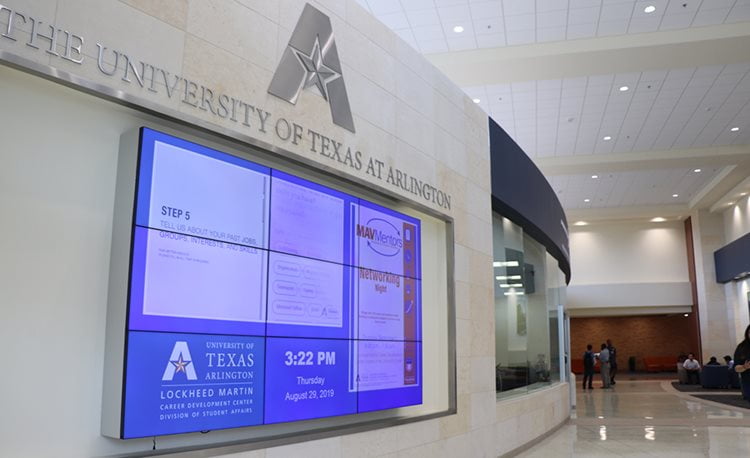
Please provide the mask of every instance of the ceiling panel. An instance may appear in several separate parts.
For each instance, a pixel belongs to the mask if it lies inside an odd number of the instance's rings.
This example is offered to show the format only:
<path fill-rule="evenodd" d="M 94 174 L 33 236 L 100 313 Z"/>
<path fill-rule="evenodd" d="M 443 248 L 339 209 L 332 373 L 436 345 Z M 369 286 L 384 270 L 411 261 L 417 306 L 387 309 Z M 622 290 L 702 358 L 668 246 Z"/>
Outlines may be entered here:
<path fill-rule="evenodd" d="M 414 40 L 406 40 L 425 54 L 468 49 L 490 48 L 546 42 L 672 30 L 750 21 L 750 2 L 745 0 L 478 0 L 356 0 L 363 6 L 401 36 L 412 36 Z M 426 36 L 416 29 L 438 24 L 441 36 Z M 648 6 L 656 8 L 650 13 L 644 12 Z M 463 31 L 453 31 L 459 25 Z"/>
<path fill-rule="evenodd" d="M 750 63 L 721 66 L 713 66 L 653 72 L 600 75 L 559 80 L 536 81 L 464 88 L 468 95 L 479 102 L 480 106 L 514 138 L 530 157 L 542 157 L 615 153 L 724 145 L 740 143 L 750 129 Z M 737 126 L 739 131 L 731 132 Z"/>
<path fill-rule="evenodd" d="M 551 177 L 550 182 L 564 208 L 573 209 L 661 205 L 686 204 L 720 172 L 720 168 L 709 165 L 697 173 L 691 168 L 648 170 L 598 174 L 596 179 L 591 175 L 564 175 Z"/>
<path fill-rule="evenodd" d="M 527 81 L 463 88 L 521 147 L 532 159 L 557 158 L 564 162 L 607 163 L 597 155 L 637 153 L 658 154 L 663 151 L 750 143 L 750 53 L 746 63 L 594 75 L 552 80 Z M 694 28 L 750 21 L 750 0 L 356 0 L 414 47 L 425 54 Z M 602 170 L 596 180 L 589 175 L 548 176 L 565 209 L 596 209 L 688 204 L 708 188 L 722 169 L 708 158 L 698 174 L 691 168 L 650 169 L 647 165 L 635 170 L 612 173 Z M 649 5 L 655 8 L 651 13 L 644 12 Z"/>

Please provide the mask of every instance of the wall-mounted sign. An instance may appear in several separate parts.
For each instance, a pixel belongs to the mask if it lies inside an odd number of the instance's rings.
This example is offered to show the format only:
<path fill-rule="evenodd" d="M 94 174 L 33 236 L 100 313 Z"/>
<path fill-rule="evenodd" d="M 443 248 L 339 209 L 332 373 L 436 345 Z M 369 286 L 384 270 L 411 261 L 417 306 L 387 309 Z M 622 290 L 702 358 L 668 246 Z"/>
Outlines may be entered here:
<path fill-rule="evenodd" d="M 121 161 L 137 161 L 134 176 L 118 176 L 118 183 L 137 183 L 129 198 L 134 204 L 125 323 L 122 399 L 117 438 L 131 438 L 277 423 L 382 410 L 422 403 L 421 266 L 421 224 L 418 219 L 307 180 L 146 128 L 140 128 L 138 151 L 123 149 Z"/>
<path fill-rule="evenodd" d="M 203 117 L 207 114 L 221 125 L 232 124 L 234 129 L 268 142 L 278 140 L 292 148 L 305 143 L 307 152 L 322 162 L 333 162 L 336 166 L 365 175 L 373 181 L 410 194 L 420 201 L 451 211 L 451 195 L 389 162 L 356 147 L 352 138 L 332 138 L 294 120 L 275 115 L 261 106 L 263 101 L 247 100 L 246 95 L 229 94 L 215 88 L 224 84 L 209 85 L 152 62 L 147 62 L 108 44 L 105 40 L 95 41 L 22 12 L 0 5 L 0 22 L 7 24 L 0 32 L 0 49 L 12 52 L 19 47 L 43 53 L 53 67 L 60 61 L 90 67 L 87 71 L 111 78 L 112 87 L 119 89 L 124 86 L 140 91 L 141 95 L 166 105 L 174 99 Z M 330 20 L 325 14 L 307 4 L 304 9 L 267 91 L 294 104 L 302 90 L 316 90 L 328 101 L 334 123 L 354 133 L 354 124 Z M 76 77 L 69 81 L 76 85 L 86 82 L 84 78 Z"/>

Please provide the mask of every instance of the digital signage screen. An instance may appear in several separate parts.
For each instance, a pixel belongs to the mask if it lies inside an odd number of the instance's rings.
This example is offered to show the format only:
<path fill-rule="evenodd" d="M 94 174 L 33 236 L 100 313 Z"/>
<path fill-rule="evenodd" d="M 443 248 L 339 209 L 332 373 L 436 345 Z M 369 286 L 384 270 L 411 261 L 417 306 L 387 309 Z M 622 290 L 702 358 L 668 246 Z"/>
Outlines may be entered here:
<path fill-rule="evenodd" d="M 413 217 L 302 178 L 146 128 L 141 128 L 137 166 L 128 301 L 121 438 L 132 438 L 260 425 L 352 414 L 422 404 L 422 370 L 420 221 Z"/>

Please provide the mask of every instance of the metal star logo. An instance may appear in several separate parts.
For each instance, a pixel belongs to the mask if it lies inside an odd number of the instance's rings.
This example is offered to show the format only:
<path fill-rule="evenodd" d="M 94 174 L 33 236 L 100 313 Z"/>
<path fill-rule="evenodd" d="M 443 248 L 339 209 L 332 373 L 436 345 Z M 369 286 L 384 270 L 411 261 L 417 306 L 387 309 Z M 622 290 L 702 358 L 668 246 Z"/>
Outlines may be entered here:
<path fill-rule="evenodd" d="M 328 101 L 327 83 L 342 76 L 334 70 L 328 67 L 324 64 L 318 38 L 316 37 L 311 56 L 309 56 L 299 51 L 295 50 L 297 56 L 307 73 L 305 80 L 303 90 L 312 87 L 316 87 L 324 99 Z"/>
<path fill-rule="evenodd" d="M 183 359 L 182 353 L 181 353 L 176 361 L 169 361 L 174 365 L 175 369 L 175 373 L 180 372 L 187 373 L 186 368 L 191 362 L 192 361 L 187 361 Z"/>
<path fill-rule="evenodd" d="M 294 30 L 267 92 L 295 105 L 302 90 L 312 88 L 328 101 L 334 123 L 355 133 L 352 114 L 349 103 L 330 18 L 310 4 L 306 4 Z"/>

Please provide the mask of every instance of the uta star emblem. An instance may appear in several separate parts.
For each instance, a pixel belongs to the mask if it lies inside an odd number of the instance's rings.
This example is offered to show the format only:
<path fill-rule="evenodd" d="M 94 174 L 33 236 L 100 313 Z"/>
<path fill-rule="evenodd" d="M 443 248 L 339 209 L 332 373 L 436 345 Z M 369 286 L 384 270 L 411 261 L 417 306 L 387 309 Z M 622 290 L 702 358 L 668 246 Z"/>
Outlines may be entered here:
<path fill-rule="evenodd" d="M 303 89 L 314 86 L 316 87 L 324 99 L 328 101 L 327 83 L 342 76 L 323 63 L 323 55 L 321 52 L 319 40 L 316 38 L 311 54 L 309 56 L 295 49 L 297 57 L 304 68 L 306 73 L 304 80 L 304 84 Z"/>
<path fill-rule="evenodd" d="M 190 361 L 185 361 L 183 358 L 182 354 L 180 353 L 178 360 L 174 361 L 170 361 L 175 367 L 175 373 L 180 372 L 186 373 L 186 367 L 192 362 Z"/>

